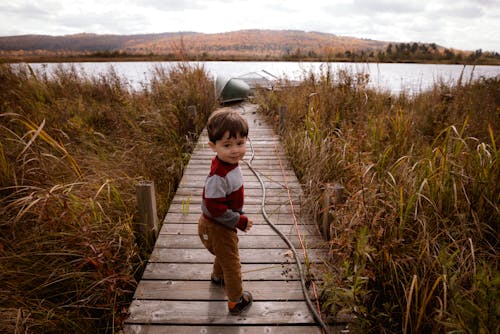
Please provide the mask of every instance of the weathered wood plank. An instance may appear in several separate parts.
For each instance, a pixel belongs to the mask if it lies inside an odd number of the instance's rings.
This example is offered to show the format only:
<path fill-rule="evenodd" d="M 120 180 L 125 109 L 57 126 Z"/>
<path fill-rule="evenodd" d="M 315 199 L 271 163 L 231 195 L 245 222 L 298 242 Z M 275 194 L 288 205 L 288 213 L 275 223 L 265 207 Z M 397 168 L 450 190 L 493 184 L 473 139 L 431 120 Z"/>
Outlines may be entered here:
<path fill-rule="evenodd" d="M 281 144 L 280 137 L 275 134 L 266 134 L 264 138 L 258 137 L 259 133 L 252 129 L 249 138 L 247 145 L 253 145 L 253 147 L 266 146 L 271 146 L 278 145 L 279 148 Z M 198 140 L 198 144 L 195 148 L 209 149 L 207 144 L 209 140 L 206 133 L 202 133 Z"/>
<path fill-rule="evenodd" d="M 278 156 L 283 159 L 287 159 L 287 155 L 280 145 L 277 146 L 277 142 L 272 145 L 264 145 L 253 142 L 252 146 L 248 141 L 246 146 L 247 150 L 245 155 L 243 158 L 244 160 L 255 159 L 262 159 L 266 157 L 272 156 L 276 157 Z M 199 158 L 213 157 L 214 152 L 210 150 L 194 150 L 190 157 L 201 157 Z"/>
<path fill-rule="evenodd" d="M 198 231 L 198 226 L 194 218 L 191 224 L 187 222 L 175 223 L 168 222 L 164 223 L 160 232 L 162 234 L 185 235 L 197 235 Z M 255 223 L 255 220 L 252 228 L 249 232 L 250 235 L 276 235 L 276 232 L 269 226 L 263 223 Z M 299 225 L 299 231 L 302 236 L 319 236 L 319 232 L 317 227 L 312 225 Z M 296 236 L 296 231 L 295 226 L 291 224 L 283 224 L 279 225 L 275 225 L 278 229 L 287 236 Z"/>
<path fill-rule="evenodd" d="M 170 204 L 169 213 L 197 214 L 201 213 L 201 201 L 196 201 L 192 197 L 187 200 L 181 201 L 180 198 L 174 202 Z M 287 214 L 289 215 L 293 212 L 287 200 L 286 202 L 278 204 L 267 204 L 264 206 L 268 214 Z M 262 213 L 262 207 L 260 203 L 245 203 L 244 208 L 245 213 L 251 213 L 261 215 Z M 312 218 L 308 215 L 301 215 L 302 206 L 300 204 L 294 205 L 295 215 L 302 220 L 311 222 Z"/>
<path fill-rule="evenodd" d="M 216 286 L 208 280 L 202 281 L 156 280 L 141 280 L 135 292 L 134 299 L 157 300 L 195 300 L 218 301 L 226 301 L 227 298 L 223 287 Z M 269 301 L 276 300 L 281 301 L 304 300 L 303 292 L 299 281 L 244 281 L 244 288 L 252 293 L 254 300 Z M 311 298 L 314 299 L 311 293 Z"/>
<path fill-rule="evenodd" d="M 181 189 L 178 189 L 177 194 L 172 201 L 173 204 L 184 203 L 201 204 L 201 194 L 202 190 L 193 188 L 185 188 Z M 278 191 L 270 193 L 268 192 L 266 196 L 266 207 L 269 205 L 289 205 L 289 198 L 286 191 Z M 249 190 L 251 191 L 245 191 L 245 205 L 260 205 L 262 202 L 262 194 L 260 190 L 256 191 Z M 292 194 L 291 198 L 294 204 L 298 202 L 302 196 Z"/>
<path fill-rule="evenodd" d="M 266 203 L 273 204 L 277 204 L 288 203 L 288 195 L 286 189 L 268 189 L 266 193 Z M 176 193 L 178 195 L 182 198 L 182 196 L 189 197 L 191 202 L 201 203 L 202 188 L 197 187 L 195 188 L 179 188 Z M 262 189 L 245 189 L 245 203 L 260 203 L 262 200 Z M 291 191 L 291 197 L 293 201 L 299 201 L 301 196 L 297 191 Z M 272 199 L 277 198 L 276 201 Z"/>
<path fill-rule="evenodd" d="M 143 274 L 143 279 L 158 280 L 205 280 L 209 279 L 213 269 L 213 265 L 209 263 L 194 264 L 190 263 L 148 263 Z M 242 275 L 244 281 L 251 280 L 284 281 L 291 281 L 300 279 L 297 273 L 297 267 L 294 263 L 272 264 L 258 263 L 260 264 L 242 264 Z"/>
<path fill-rule="evenodd" d="M 148 262 L 180 263 L 213 263 L 215 257 L 205 249 L 175 249 L 155 248 L 152 253 Z M 293 254 L 289 249 L 284 248 L 282 249 L 241 249 L 239 253 L 242 263 L 262 263 L 263 259 L 265 258 L 266 263 L 274 263 L 295 262 Z M 322 259 L 326 258 L 328 251 L 325 249 L 310 249 L 308 252 L 308 261 L 321 263 Z M 303 261 L 303 253 L 298 251 L 299 258 Z"/>
<path fill-rule="evenodd" d="M 270 325 L 283 324 L 313 324 L 314 320 L 311 315 L 305 302 L 301 301 L 291 301 L 283 302 L 279 301 L 267 302 L 254 301 L 252 306 L 247 313 L 239 316 L 233 316 L 228 313 L 226 302 L 218 301 L 168 301 L 134 300 L 130 307 L 131 315 L 128 320 L 129 323 L 150 324 L 185 324 L 189 325 L 200 324 L 237 324 L 242 325 L 254 324 L 261 325 L 266 324 Z"/>
<path fill-rule="evenodd" d="M 297 182 L 289 182 L 286 187 L 285 184 L 278 182 L 266 180 L 264 183 L 267 191 L 274 189 L 289 189 L 294 192 L 301 192 L 302 190 L 301 185 Z M 179 182 L 179 187 L 194 188 L 203 188 L 205 180 L 191 176 L 182 179 L 180 183 Z M 245 190 L 252 189 L 262 189 L 261 183 L 258 181 L 245 181 Z"/>
<path fill-rule="evenodd" d="M 289 170 L 282 171 L 278 169 L 273 168 L 271 169 L 262 169 L 256 170 L 261 177 L 266 178 L 281 180 L 287 179 L 288 181 L 292 180 L 296 178 L 295 174 Z M 207 168 L 190 168 L 185 170 L 183 175 L 196 175 L 200 177 L 206 177 L 207 173 Z M 242 168 L 242 173 L 245 180 L 250 177 L 256 177 L 251 171 Z"/>
<path fill-rule="evenodd" d="M 172 223 L 193 224 L 197 223 L 201 214 L 198 212 L 202 210 L 198 209 L 193 213 L 186 213 L 186 214 L 175 212 L 169 212 L 165 218 L 164 223 Z M 294 220 L 292 216 L 288 213 L 273 212 L 266 210 L 271 220 L 274 225 L 294 225 Z M 246 215 L 253 220 L 254 225 L 262 225 L 269 226 L 263 217 L 261 213 L 254 213 L 252 214 L 245 210 Z M 312 225 L 302 221 L 300 217 L 297 217 L 299 225 Z M 252 230 L 248 233 L 252 234 Z M 277 234 L 273 232 L 272 234 Z"/>
<path fill-rule="evenodd" d="M 271 160 L 270 158 L 265 160 L 254 160 L 252 163 L 252 167 L 257 170 L 264 169 L 273 169 L 280 170 L 281 166 L 286 169 L 291 168 L 290 163 L 286 160 L 280 162 L 279 160 L 275 159 Z M 193 160 L 188 163 L 188 168 L 210 168 L 210 159 L 206 161 L 202 159 L 200 160 Z M 241 164 L 241 168 L 245 168 L 244 164 Z"/>
<path fill-rule="evenodd" d="M 201 325 L 197 326 L 153 325 L 130 325 L 125 328 L 125 334 L 208 334 L 321 334 L 321 330 L 316 326 L 279 325 L 278 327 L 270 325 L 233 326 L 219 326 Z M 329 333 L 331 334 L 340 334 L 344 328 L 339 326 L 335 329 Z M 348 333 L 348 330 L 343 333 Z"/>
<path fill-rule="evenodd" d="M 148 263 L 144 272 L 142 279 L 157 280 L 182 280 L 203 281 L 209 279 L 214 265 L 207 263 L 200 263 L 196 264 L 190 263 Z M 292 262 L 288 263 L 276 264 L 277 263 L 242 264 L 243 285 L 245 285 L 245 281 L 291 281 L 300 280 L 298 274 L 296 265 Z M 309 267 L 309 273 L 315 277 L 322 277 L 318 275 L 325 267 L 319 263 L 311 263 Z"/>
<path fill-rule="evenodd" d="M 192 221 L 198 217 L 201 212 L 201 208 L 200 203 L 195 203 L 190 201 L 181 203 L 182 202 L 171 203 L 168 215 L 172 214 L 172 219 L 165 217 L 164 221 L 169 221 L 181 223 L 185 221 Z M 267 214 L 271 217 L 274 215 L 281 215 L 289 217 L 278 223 L 273 221 L 274 224 L 289 224 L 293 223 L 293 219 L 290 219 L 292 214 L 291 209 L 287 203 L 283 204 L 267 205 L 265 207 Z M 251 214 L 253 221 L 264 221 L 262 214 L 262 208 L 260 204 L 245 204 L 244 209 L 245 213 L 250 216 Z M 298 205 L 294 207 L 295 211 L 295 215 L 299 223 L 306 225 L 316 224 L 310 216 L 300 214 L 302 207 Z M 173 217 L 180 214 L 184 216 L 178 216 L 179 220 Z"/>
<path fill-rule="evenodd" d="M 278 235 L 270 236 L 264 236 L 246 235 L 239 235 L 239 249 L 252 248 L 269 249 L 278 248 L 280 249 L 287 248 L 286 244 Z M 159 234 L 156 244 L 156 247 L 163 248 L 205 248 L 197 235 L 179 235 Z M 317 248 L 326 247 L 325 242 L 316 238 L 313 240 L 309 240 L 308 238 L 304 238 L 305 245 L 309 248 Z M 294 236 L 289 238 L 292 244 L 298 249 L 301 247 L 300 242 L 297 237 Z"/>

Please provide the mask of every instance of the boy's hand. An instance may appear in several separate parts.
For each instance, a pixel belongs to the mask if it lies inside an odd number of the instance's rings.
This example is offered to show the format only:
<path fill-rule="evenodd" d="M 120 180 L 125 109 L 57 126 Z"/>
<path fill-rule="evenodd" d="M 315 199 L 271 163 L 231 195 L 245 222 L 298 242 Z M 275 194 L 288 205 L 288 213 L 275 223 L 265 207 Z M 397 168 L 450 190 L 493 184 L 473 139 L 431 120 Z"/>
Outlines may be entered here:
<path fill-rule="evenodd" d="M 245 231 L 243 232 L 248 232 L 252 227 L 253 226 L 253 222 L 249 217 L 248 219 Z"/>

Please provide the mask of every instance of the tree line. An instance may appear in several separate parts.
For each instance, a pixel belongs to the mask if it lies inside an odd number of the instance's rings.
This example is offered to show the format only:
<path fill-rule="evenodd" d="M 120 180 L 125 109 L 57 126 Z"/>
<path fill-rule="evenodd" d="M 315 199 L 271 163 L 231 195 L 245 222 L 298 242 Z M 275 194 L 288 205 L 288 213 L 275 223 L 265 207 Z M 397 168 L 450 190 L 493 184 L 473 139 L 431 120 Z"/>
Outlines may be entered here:
<path fill-rule="evenodd" d="M 498 52 L 484 51 L 480 49 L 470 52 L 439 47 L 436 43 L 389 43 L 385 49 L 368 51 L 364 50 L 359 51 L 353 50 L 347 50 L 342 53 L 336 53 L 333 58 L 351 61 L 391 62 L 416 62 L 420 63 L 424 62 L 455 63 L 473 63 L 477 64 L 496 63 L 500 62 L 500 55 Z M 296 58 L 300 58 L 297 54 L 293 54 Z"/>

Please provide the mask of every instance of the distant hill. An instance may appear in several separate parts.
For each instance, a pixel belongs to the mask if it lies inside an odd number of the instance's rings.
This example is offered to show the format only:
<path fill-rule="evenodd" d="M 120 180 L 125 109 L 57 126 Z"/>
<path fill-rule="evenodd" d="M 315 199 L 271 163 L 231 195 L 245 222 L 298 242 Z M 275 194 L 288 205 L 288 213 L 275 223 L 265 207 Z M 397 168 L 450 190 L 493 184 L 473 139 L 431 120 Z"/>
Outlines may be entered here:
<path fill-rule="evenodd" d="M 123 50 L 127 43 L 145 43 L 162 38 L 167 38 L 170 36 L 176 36 L 180 33 L 147 34 L 137 35 L 103 35 L 84 33 L 79 34 L 59 36 L 39 35 L 22 35 L 16 36 L 0 37 L 0 50 L 5 51 L 16 51 L 20 50 L 29 51 L 42 50 L 54 52 L 66 51 L 81 52 L 118 51 Z"/>
<path fill-rule="evenodd" d="M 399 43 L 342 36 L 325 33 L 294 30 L 241 30 L 232 32 L 209 34 L 190 32 L 177 32 L 153 34 L 123 35 L 103 35 L 86 33 L 62 36 L 30 35 L 0 37 L 0 62 L 39 61 L 61 61 L 108 60 L 112 58 L 119 60 L 272 60 L 350 61 L 393 62 L 426 62 L 488 64 L 500 64 L 500 54 L 478 50 L 474 52 L 447 49 L 433 43 L 421 43 L 415 42 Z"/>
<path fill-rule="evenodd" d="M 305 55 L 313 53 L 336 52 L 367 50 L 378 50 L 383 48 L 389 43 L 379 41 L 347 37 L 343 37 L 325 33 L 290 30 L 242 30 L 233 32 L 209 34 L 186 32 L 132 35 L 112 35 L 82 34 L 59 36 L 35 35 L 28 35 L 0 37 L 0 51 L 7 51 L 43 52 L 54 53 L 66 52 L 75 53 L 112 52 L 125 52 L 133 54 L 175 54 L 180 53 L 193 54 L 228 55 L 259 55 L 280 56 L 290 54 L 300 53 Z"/>
<path fill-rule="evenodd" d="M 331 34 L 290 30 L 243 30 L 231 32 L 212 34 L 198 34 L 192 33 L 164 36 L 160 36 L 156 39 L 146 40 L 135 39 L 126 43 L 126 51 L 137 52 L 143 52 L 150 51 L 156 53 L 182 52 L 200 54 L 204 53 L 222 55 L 243 55 L 247 54 L 275 56 L 289 55 L 298 53 L 305 55 L 314 53 L 337 52 L 343 52 L 347 50 L 378 50 L 383 48 L 389 43 L 378 41 L 361 39 L 350 37 L 342 37 Z"/>

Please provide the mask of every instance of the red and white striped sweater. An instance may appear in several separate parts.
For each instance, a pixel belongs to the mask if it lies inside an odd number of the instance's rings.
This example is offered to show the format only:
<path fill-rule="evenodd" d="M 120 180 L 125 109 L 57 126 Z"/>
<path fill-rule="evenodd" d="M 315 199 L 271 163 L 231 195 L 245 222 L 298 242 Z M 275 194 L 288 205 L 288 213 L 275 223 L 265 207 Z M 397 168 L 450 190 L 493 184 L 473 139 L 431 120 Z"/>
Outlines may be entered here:
<path fill-rule="evenodd" d="M 206 179 L 203 191 L 203 199 L 201 207 L 204 215 L 208 220 L 221 224 L 231 229 L 237 228 L 243 231 L 246 229 L 248 218 L 243 214 L 244 192 L 243 178 L 239 164 L 233 164 L 227 163 L 221 160 L 216 156 L 212 160 L 210 172 Z"/>

